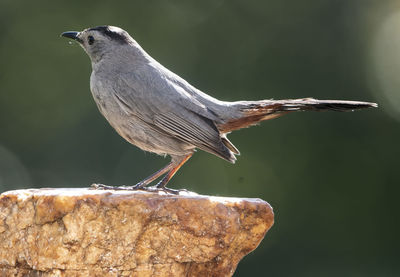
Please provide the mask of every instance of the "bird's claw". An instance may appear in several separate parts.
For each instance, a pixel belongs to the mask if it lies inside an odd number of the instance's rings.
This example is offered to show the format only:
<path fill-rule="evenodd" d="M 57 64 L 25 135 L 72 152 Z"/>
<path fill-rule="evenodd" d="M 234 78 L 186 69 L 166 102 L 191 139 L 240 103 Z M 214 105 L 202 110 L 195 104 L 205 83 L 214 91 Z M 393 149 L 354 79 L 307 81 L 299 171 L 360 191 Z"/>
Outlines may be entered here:
<path fill-rule="evenodd" d="M 92 184 L 91 187 L 91 189 L 100 190 L 138 190 L 143 188 L 139 187 L 137 186 L 139 185 L 129 186 L 115 186 L 100 184 Z"/>
<path fill-rule="evenodd" d="M 139 182 L 139 183 L 133 186 L 115 186 L 100 184 L 92 184 L 90 188 L 96 190 L 115 190 L 134 191 L 139 190 L 151 192 L 159 192 L 161 191 L 166 193 L 178 195 L 182 192 L 189 192 L 185 189 L 182 189 L 178 190 L 172 189 L 165 187 L 161 187 L 155 186 L 147 187 L 142 184 L 144 183 Z"/>
<path fill-rule="evenodd" d="M 116 187 L 102 184 L 97 184 L 95 183 L 91 185 L 90 188 L 90 189 L 99 190 L 105 190 L 116 189 L 114 188 Z"/>
<path fill-rule="evenodd" d="M 148 189 L 150 191 L 160 192 L 160 191 L 171 194 L 179 195 L 181 191 L 182 192 L 188 192 L 188 190 L 184 189 L 178 189 L 178 190 L 165 187 L 160 187 L 156 185 L 155 186 L 147 187 L 145 188 Z"/>

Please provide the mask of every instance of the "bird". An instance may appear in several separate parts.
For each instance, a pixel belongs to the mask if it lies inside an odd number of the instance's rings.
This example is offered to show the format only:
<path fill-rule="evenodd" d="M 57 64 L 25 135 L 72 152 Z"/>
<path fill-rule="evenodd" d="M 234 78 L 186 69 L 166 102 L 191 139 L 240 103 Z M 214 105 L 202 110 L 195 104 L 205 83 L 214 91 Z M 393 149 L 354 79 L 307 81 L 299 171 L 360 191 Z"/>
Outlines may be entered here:
<path fill-rule="evenodd" d="M 364 108 L 377 107 L 376 103 L 356 101 L 334 100 L 320 100 L 309 98 L 279 100 L 237 101 L 231 102 L 219 100 L 194 87 L 185 80 L 162 65 L 149 55 L 125 30 L 114 26 L 105 25 L 85 29 L 81 31 L 64 31 L 61 36 L 74 40 L 82 47 L 91 60 L 92 70 L 90 78 L 90 89 L 98 109 L 117 133 L 127 141 L 143 150 L 165 156 L 169 155 L 171 159 L 167 165 L 133 186 L 120 186 L 94 185 L 98 189 L 145 190 L 154 190 L 177 194 L 180 191 L 165 187 L 177 171 L 187 162 L 197 149 L 213 154 L 231 163 L 235 163 L 239 151 L 227 137 L 230 132 L 258 124 L 263 121 L 279 117 L 286 114 L 301 111 L 351 111 Z M 162 176 L 161 180 L 154 186 L 148 186 Z"/>

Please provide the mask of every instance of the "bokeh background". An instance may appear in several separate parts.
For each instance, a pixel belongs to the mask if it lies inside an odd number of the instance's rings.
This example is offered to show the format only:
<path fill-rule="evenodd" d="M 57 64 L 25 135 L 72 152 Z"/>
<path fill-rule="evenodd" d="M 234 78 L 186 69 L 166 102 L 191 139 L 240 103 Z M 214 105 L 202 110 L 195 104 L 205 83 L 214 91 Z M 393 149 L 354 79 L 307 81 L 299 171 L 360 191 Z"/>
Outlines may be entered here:
<path fill-rule="evenodd" d="M 230 134 L 230 138 L 242 152 L 235 166 L 200 150 L 183 168 L 170 183 L 172 187 L 189 189 L 199 193 L 226 196 L 263 198 L 274 207 L 276 222 L 258 249 L 246 257 L 239 265 L 235 276 L 400 276 L 399 237 L 400 151 L 400 3 L 388 0 L 308 0 L 300 1 L 265 0 L 225 0 L 182 1 L 166 0 L 134 1 L 100 1 L 0 0 L 0 191 L 36 187 L 83 187 L 95 182 L 110 184 L 133 184 L 166 164 L 169 160 L 142 151 L 130 145 L 117 135 L 97 110 L 89 90 L 90 62 L 83 49 L 59 37 L 60 32 L 107 24 L 119 26 L 127 30 L 153 57 L 200 89 L 222 100 L 246 100 L 312 97 L 324 99 L 360 100 L 378 102 L 381 107 L 352 113 L 296 113 Z"/>

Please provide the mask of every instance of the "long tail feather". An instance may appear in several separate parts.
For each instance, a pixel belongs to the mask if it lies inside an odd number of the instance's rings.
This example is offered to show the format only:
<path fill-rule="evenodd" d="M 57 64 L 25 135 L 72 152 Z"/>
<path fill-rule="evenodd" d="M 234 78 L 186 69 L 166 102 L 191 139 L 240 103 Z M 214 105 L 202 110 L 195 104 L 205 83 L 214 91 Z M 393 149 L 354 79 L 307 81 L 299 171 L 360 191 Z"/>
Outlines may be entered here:
<path fill-rule="evenodd" d="M 306 110 L 321 111 L 331 110 L 332 111 L 352 111 L 358 109 L 368 108 L 373 107 L 377 107 L 376 103 L 365 102 L 355 101 L 333 100 L 319 100 L 311 98 L 303 98 L 305 99 L 283 100 L 274 101 L 268 100 L 258 102 L 260 103 L 255 103 L 257 107 L 260 111 L 264 110 L 268 111 L 270 106 L 274 112 L 283 111 L 302 111 Z"/>
<path fill-rule="evenodd" d="M 302 99 L 274 100 L 248 101 L 244 101 L 236 102 L 235 107 L 237 108 L 240 115 L 236 118 L 230 120 L 217 126 L 221 133 L 227 133 L 242 128 L 248 127 L 258 123 L 258 122 L 274 118 L 279 117 L 289 112 L 298 111 L 339 111 L 341 112 L 373 107 L 379 106 L 375 103 L 355 101 L 333 100 L 319 100 L 311 98 L 304 98 Z"/>

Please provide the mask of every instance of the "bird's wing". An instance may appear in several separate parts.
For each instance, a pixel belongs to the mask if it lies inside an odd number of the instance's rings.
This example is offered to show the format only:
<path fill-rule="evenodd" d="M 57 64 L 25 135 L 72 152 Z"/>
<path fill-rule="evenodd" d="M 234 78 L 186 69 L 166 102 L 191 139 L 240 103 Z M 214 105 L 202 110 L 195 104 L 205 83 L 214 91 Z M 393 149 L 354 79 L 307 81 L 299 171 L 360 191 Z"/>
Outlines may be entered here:
<path fill-rule="evenodd" d="M 212 119 L 215 115 L 204 105 L 194 98 L 181 87 L 164 76 L 156 72 L 145 76 L 119 75 L 118 81 L 115 86 L 113 92 L 122 109 L 129 115 L 129 114 L 139 117 L 146 122 L 158 130 L 162 130 L 167 134 L 180 140 L 191 144 L 201 149 L 214 154 L 231 162 L 234 162 L 235 158 L 233 154 L 224 144 L 219 132 Z M 151 75 L 153 78 L 146 78 Z"/>

